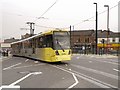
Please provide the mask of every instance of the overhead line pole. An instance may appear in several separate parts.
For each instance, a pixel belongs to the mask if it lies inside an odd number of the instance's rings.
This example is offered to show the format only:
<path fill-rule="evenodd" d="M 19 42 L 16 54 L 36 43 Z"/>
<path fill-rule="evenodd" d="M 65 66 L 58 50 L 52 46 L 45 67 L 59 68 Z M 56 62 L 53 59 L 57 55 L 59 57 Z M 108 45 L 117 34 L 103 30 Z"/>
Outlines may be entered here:
<path fill-rule="evenodd" d="M 108 55 L 108 48 L 109 36 L 109 5 L 104 5 L 104 7 L 107 7 L 107 43 L 106 47 L 107 49 L 106 50 Z"/>
<path fill-rule="evenodd" d="M 72 41 L 71 36 L 71 24 L 70 26 L 70 47 L 72 50 L 72 42 L 71 39 Z"/>
<path fill-rule="evenodd" d="M 34 35 L 35 23 L 31 22 L 28 22 L 26 23 L 30 25 L 30 36 Z"/>
<path fill-rule="evenodd" d="M 97 53 L 98 48 L 97 50 L 98 39 L 97 36 L 98 38 L 97 34 L 98 24 L 98 14 L 97 7 L 97 3 L 92 3 L 96 5 L 96 37 L 95 35 L 96 39 L 95 37 L 96 45 L 95 44 L 96 49 L 96 55 Z"/>

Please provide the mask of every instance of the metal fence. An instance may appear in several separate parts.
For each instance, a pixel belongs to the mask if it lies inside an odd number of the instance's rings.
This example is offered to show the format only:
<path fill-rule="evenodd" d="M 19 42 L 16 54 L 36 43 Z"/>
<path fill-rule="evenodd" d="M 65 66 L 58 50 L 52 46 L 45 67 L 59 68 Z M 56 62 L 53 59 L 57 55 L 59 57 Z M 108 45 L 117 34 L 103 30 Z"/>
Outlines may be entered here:
<path fill-rule="evenodd" d="M 86 48 L 80 47 L 72 47 L 72 53 L 75 54 L 96 54 L 96 52 L 95 47 L 84 47 Z M 99 55 L 109 54 L 112 55 L 118 55 L 116 56 L 120 55 L 120 49 L 116 50 L 111 50 L 104 48 L 98 48 L 97 53 Z"/>

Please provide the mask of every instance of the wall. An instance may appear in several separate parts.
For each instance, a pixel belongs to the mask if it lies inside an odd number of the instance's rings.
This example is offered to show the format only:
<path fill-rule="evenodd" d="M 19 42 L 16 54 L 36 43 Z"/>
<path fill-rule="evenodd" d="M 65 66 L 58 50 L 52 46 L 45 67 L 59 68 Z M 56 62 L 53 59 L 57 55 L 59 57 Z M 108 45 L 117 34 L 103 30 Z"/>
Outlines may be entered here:
<path fill-rule="evenodd" d="M 10 48 L 11 47 L 10 43 L 1 43 L 0 46 L 2 48 Z"/>

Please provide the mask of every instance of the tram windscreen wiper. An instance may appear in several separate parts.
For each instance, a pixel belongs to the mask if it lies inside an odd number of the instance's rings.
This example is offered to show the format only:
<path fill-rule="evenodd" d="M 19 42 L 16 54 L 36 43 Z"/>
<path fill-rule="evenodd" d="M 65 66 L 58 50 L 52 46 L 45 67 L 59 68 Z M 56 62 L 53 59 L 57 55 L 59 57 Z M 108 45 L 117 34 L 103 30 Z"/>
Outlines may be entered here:
<path fill-rule="evenodd" d="M 59 39 L 56 39 L 57 43 L 63 51 L 64 53 L 64 50 L 59 41 L 57 40 Z"/>

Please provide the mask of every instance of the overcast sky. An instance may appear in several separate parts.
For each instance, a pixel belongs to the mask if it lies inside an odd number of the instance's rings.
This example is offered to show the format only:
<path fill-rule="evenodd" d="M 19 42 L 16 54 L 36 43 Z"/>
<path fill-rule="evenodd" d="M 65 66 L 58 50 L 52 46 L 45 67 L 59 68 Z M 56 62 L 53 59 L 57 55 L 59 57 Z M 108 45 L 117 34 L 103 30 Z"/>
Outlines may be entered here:
<path fill-rule="evenodd" d="M 98 3 L 98 13 L 100 13 L 108 9 L 104 7 L 105 4 L 109 5 L 111 9 L 110 10 L 110 30 L 116 32 L 118 31 L 118 6 L 115 6 L 118 4 L 119 0 L 57 0 L 57 1 L 54 6 L 47 11 L 42 17 L 44 17 L 45 18 L 37 19 L 37 18 L 41 16 L 56 0 L 2 0 L 1 3 L 2 11 L 0 14 L 1 16 L 2 14 L 2 22 L 0 22 L 2 25 L 2 37 L 5 38 L 12 38 L 10 37 L 20 38 L 20 36 L 26 33 L 29 33 L 29 30 L 21 30 L 21 28 L 29 28 L 29 26 L 25 23 L 28 22 L 34 22 L 34 20 L 36 25 L 37 25 L 35 28 L 35 33 L 37 33 L 53 28 L 65 28 L 70 26 L 71 24 L 77 30 L 82 30 L 95 29 L 95 10 L 96 8 L 94 4 L 93 4 L 94 2 Z M 105 13 L 99 14 L 98 19 L 98 29 L 103 29 L 101 30 L 107 29 L 107 12 L 103 12 Z M 44 27 L 38 27 L 38 25 L 41 26 L 46 26 Z M 90 19 L 86 21 L 85 21 L 86 19 Z"/>

